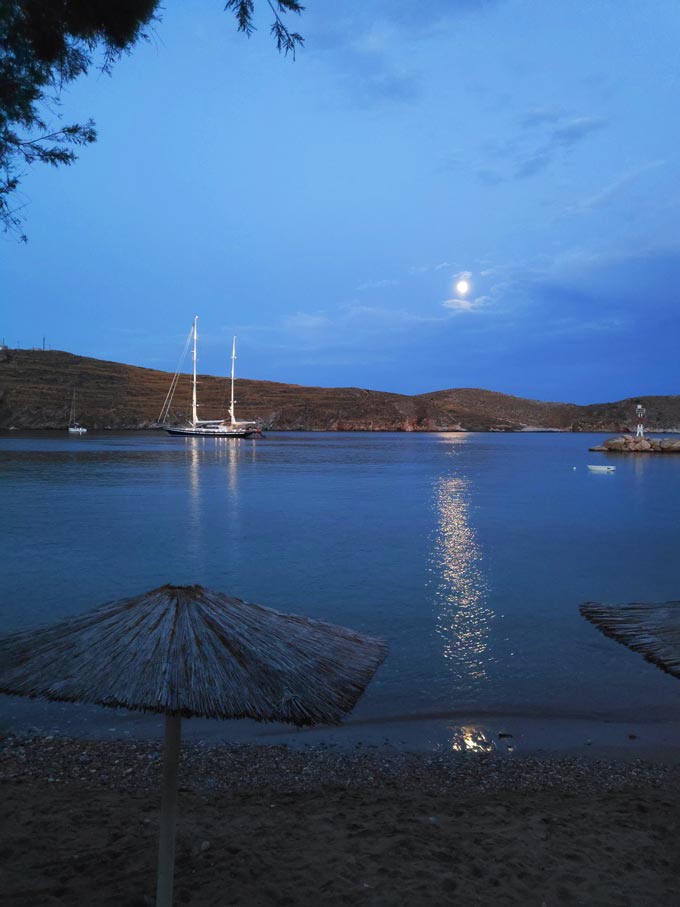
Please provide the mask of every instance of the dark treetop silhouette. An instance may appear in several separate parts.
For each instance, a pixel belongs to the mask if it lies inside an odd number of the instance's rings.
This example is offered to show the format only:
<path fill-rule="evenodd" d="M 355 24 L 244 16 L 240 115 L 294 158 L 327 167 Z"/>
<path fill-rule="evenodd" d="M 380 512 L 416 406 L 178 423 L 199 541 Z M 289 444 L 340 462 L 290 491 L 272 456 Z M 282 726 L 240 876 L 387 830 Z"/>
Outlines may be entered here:
<path fill-rule="evenodd" d="M 89 71 L 98 50 L 102 55 L 100 67 L 108 73 L 121 54 L 130 52 L 140 40 L 147 39 L 149 26 L 160 18 L 161 0 L 129 0 L 125 3 L 72 0 L 4 0 L 0 6 L 0 174 L 0 221 L 6 230 L 18 231 L 23 241 L 21 206 L 15 199 L 23 168 L 38 161 L 56 166 L 76 161 L 74 148 L 94 142 L 97 136 L 94 122 L 64 124 L 55 112 L 63 86 Z M 275 19 L 270 28 L 279 51 L 294 57 L 296 48 L 303 44 L 302 35 L 288 30 L 282 18 L 286 12 L 302 13 L 303 8 L 297 0 L 267 0 Z M 235 14 L 238 30 L 250 35 L 253 31 L 254 0 L 227 0 L 224 9 Z"/>

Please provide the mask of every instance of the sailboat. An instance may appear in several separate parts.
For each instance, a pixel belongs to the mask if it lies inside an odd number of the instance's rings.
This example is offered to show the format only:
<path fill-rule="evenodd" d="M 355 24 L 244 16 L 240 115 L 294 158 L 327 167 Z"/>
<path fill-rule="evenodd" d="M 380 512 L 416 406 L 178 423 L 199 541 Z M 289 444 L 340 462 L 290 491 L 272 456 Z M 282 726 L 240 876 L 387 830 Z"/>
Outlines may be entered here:
<path fill-rule="evenodd" d="M 69 425 L 68 429 L 69 433 L 81 435 L 86 433 L 87 429 L 79 424 L 76 420 L 75 415 L 75 401 L 76 395 L 74 389 L 69 420 Z"/>
<path fill-rule="evenodd" d="M 208 420 L 199 420 L 197 414 L 198 409 L 197 394 L 197 326 L 198 316 L 195 316 L 190 337 L 193 336 L 193 369 L 192 392 L 192 415 L 191 422 L 180 426 L 162 425 L 169 434 L 176 435 L 207 437 L 248 438 L 261 433 L 256 422 L 236 419 L 234 393 L 235 379 L 236 337 L 233 337 L 231 361 L 231 396 L 228 419 Z M 178 374 L 176 373 L 159 421 L 163 422 L 167 415 L 177 381 Z"/>

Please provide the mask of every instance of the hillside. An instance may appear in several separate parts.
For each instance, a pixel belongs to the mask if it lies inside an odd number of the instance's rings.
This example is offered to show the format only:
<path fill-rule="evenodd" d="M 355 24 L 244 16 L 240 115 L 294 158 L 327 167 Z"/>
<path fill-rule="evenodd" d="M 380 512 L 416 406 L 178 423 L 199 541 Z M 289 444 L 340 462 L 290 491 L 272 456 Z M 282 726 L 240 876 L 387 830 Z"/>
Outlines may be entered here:
<path fill-rule="evenodd" d="M 318 388 L 238 378 L 235 386 L 239 417 L 259 420 L 265 428 L 274 430 L 471 431 L 505 430 L 622 431 L 634 423 L 635 399 L 586 406 L 530 400 L 479 389 L 453 389 L 411 396 L 353 388 Z M 76 390 L 78 420 L 91 429 L 144 429 L 155 425 L 172 379 L 171 373 L 78 356 L 66 352 L 34 350 L 0 350 L 0 429 L 63 429 L 67 426 L 72 394 Z M 647 409 L 649 429 L 680 430 L 680 396 L 639 397 Z M 228 379 L 200 375 L 201 418 L 218 418 L 224 414 L 229 393 Z M 182 376 L 173 405 L 174 421 L 179 422 L 190 413 L 190 379 Z"/>

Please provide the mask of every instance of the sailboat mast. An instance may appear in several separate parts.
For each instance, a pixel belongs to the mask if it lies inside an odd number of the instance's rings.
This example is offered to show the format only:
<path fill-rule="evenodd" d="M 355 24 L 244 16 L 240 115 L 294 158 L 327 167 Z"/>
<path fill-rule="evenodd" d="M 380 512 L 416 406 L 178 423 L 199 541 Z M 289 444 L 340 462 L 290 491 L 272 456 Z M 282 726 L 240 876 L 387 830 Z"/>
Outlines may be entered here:
<path fill-rule="evenodd" d="M 193 384 L 192 407 L 192 427 L 195 428 L 198 420 L 197 415 L 197 326 L 198 316 L 196 315 L 194 319 L 193 334 Z"/>
<path fill-rule="evenodd" d="M 236 342 L 236 338 L 234 335 L 232 345 L 231 368 L 231 392 L 230 415 L 232 425 L 236 421 L 235 416 L 234 384 L 235 376 L 235 363 L 236 355 L 235 350 Z"/>

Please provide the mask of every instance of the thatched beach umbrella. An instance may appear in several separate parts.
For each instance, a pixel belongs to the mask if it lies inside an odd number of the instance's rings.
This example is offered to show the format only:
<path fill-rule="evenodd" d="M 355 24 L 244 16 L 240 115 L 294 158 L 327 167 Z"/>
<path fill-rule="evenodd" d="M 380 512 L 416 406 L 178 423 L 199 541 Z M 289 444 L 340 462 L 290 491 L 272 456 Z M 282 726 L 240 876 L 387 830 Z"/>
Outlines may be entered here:
<path fill-rule="evenodd" d="M 338 723 L 353 707 L 388 652 L 383 642 L 330 624 L 281 613 L 200 587 L 166 585 L 140 596 L 109 603 L 93 611 L 56 624 L 18 632 L 0 638 L 0 693 L 162 713 L 166 716 L 157 898 L 157 907 L 166 907 L 172 903 L 178 764 L 182 717 L 239 718 L 292 723 L 299 726 Z"/>
<path fill-rule="evenodd" d="M 635 603 L 612 605 L 590 602 L 581 605 L 580 610 L 582 614 L 605 634 L 633 650 L 642 654 L 645 658 L 665 671 L 680 679 L 680 600 L 661 603 Z"/>

